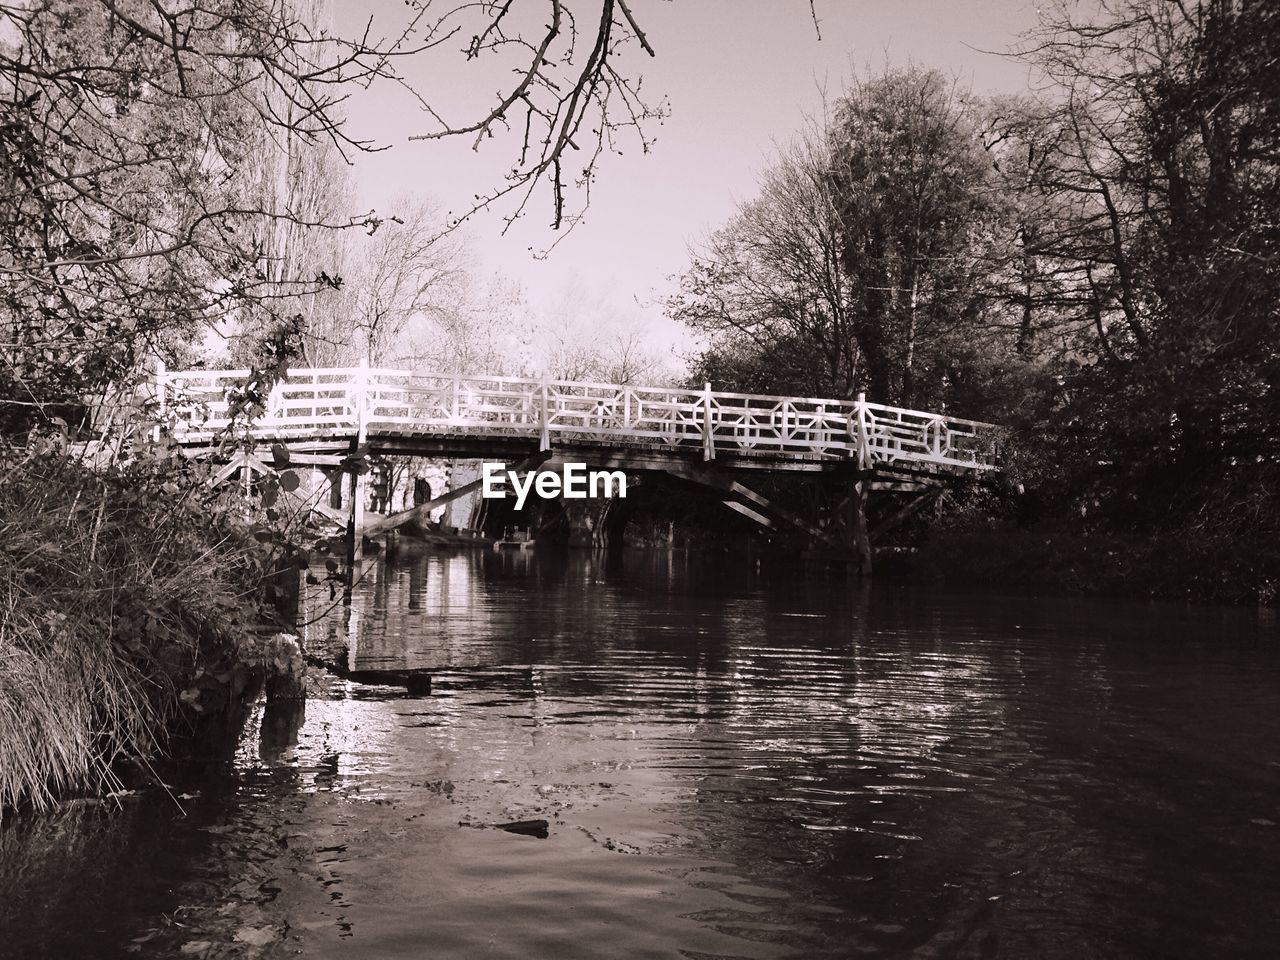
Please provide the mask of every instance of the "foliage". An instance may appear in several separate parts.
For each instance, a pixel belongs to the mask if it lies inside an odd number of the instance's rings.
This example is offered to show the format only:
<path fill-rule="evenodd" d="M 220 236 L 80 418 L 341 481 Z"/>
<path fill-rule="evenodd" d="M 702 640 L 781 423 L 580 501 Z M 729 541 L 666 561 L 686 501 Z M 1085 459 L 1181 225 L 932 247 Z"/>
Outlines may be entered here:
<path fill-rule="evenodd" d="M 760 192 L 692 264 L 671 313 L 711 336 L 700 366 L 756 392 L 791 389 L 806 368 L 840 397 L 865 388 L 870 397 L 1007 423 L 1015 439 L 1006 468 L 1010 481 L 1027 491 L 1010 531 L 1062 526 L 1075 536 L 1009 539 L 1088 559 L 1078 576 L 1109 582 L 1107 555 L 1085 544 L 1106 543 L 1131 557 L 1135 590 L 1238 598 L 1274 596 L 1276 556 L 1270 546 L 1280 531 L 1280 180 L 1280 11 L 1274 4 L 1105 0 L 1095 5 L 1051 5 L 1022 52 L 1046 80 L 1039 95 L 978 101 L 926 70 L 896 70 L 856 83 L 824 126 L 825 147 L 784 154 Z M 802 177 L 839 216 L 825 230 L 842 250 L 838 273 L 817 271 L 813 244 L 802 254 L 807 271 L 793 269 L 801 245 L 786 240 L 819 221 L 775 186 Z M 764 302 L 755 293 L 756 277 L 785 280 L 787 295 Z M 827 360 L 841 351 L 858 361 L 842 379 Z M 798 304 L 839 302 L 836 310 L 800 310 Z M 1045 554 L 1039 568 L 1057 570 L 1060 557 Z M 1153 543 L 1169 549 L 1163 572 Z M 970 514 L 976 535 L 987 521 Z"/>
<path fill-rule="evenodd" d="M 324 116 L 335 104 L 325 85 L 334 77 L 333 52 L 280 5 L 226 0 L 170 15 L 163 7 L 133 0 L 120 3 L 50 1 L 4 8 L 0 17 L 16 41 L 0 46 L 0 68 L 6 78 L 0 144 L 4 157 L 0 228 L 4 293 L 0 306 L 6 334 L 0 394 L 24 405 L 5 410 L 10 430 L 46 411 L 45 404 L 68 404 L 129 373 L 148 349 L 176 355 L 211 322 L 231 314 L 269 330 L 279 323 L 278 298 L 326 282 L 314 274 L 296 281 L 272 279 L 263 260 L 262 228 L 287 212 L 271 198 L 264 160 L 272 133 L 305 127 L 309 114 L 312 138 L 325 136 Z M 353 69 L 368 52 L 352 49 Z"/>
<path fill-rule="evenodd" d="M 991 261 L 999 255 L 998 205 L 991 189 L 991 163 L 980 146 L 977 111 L 964 95 L 936 71 L 892 70 L 870 81 L 860 83 L 839 103 L 830 135 L 833 140 L 831 174 L 842 230 L 841 264 L 853 293 L 856 336 L 866 359 L 865 381 L 872 398 L 916 408 L 945 402 L 946 356 L 953 341 L 978 329 L 986 298 L 985 277 Z"/>
<path fill-rule="evenodd" d="M 378 228 L 378 216 L 352 213 L 335 171 L 355 152 L 379 148 L 347 134 L 342 106 L 352 93 L 375 82 L 407 94 L 422 107 L 428 137 L 494 136 L 525 110 L 520 157 L 505 183 L 477 201 L 473 210 L 550 180 L 556 224 L 577 219 L 566 199 L 576 179 L 586 191 L 597 159 L 624 129 L 642 133 L 640 122 L 655 115 L 639 97 L 637 82 L 617 70 L 616 60 L 632 42 L 649 49 L 635 18 L 622 0 L 607 0 L 596 30 L 578 30 L 574 4 L 555 2 L 551 24 L 531 28 L 504 5 L 462 4 L 415 8 L 387 42 L 338 35 L 324 25 L 324 0 L 216 0 L 194 5 L 128 0 L 38 0 L 0 7 L 0 282 L 0 430 L 13 434 L 56 416 L 74 423 L 86 418 L 85 400 L 133 374 L 153 356 L 182 364 L 204 336 L 234 326 L 252 339 L 307 328 L 318 298 L 334 307 L 345 263 L 330 235 L 353 227 Z M 426 55 L 462 30 L 470 37 L 465 64 L 510 66 L 510 53 L 527 50 L 531 61 L 476 123 L 449 124 L 398 69 L 407 58 Z M 565 173 L 563 153 L 594 146 L 578 178 Z M 389 283 L 374 277 L 368 323 L 381 311 Z"/>
<path fill-rule="evenodd" d="M 989 589 L 1187 600 L 1200 602 L 1275 603 L 1280 597 L 1280 550 L 1270 532 L 1211 526 L 1168 531 L 1160 537 L 1144 536 L 1122 528 L 1077 517 L 1047 516 L 1028 524 L 997 514 L 970 514 L 934 524 L 922 540 L 912 566 L 916 575 L 941 575 L 948 583 Z"/>
<path fill-rule="evenodd" d="M 1240 474 L 1272 469 L 1280 460 L 1275 427 L 1280 418 L 1276 387 L 1280 371 L 1280 308 L 1275 297 L 1280 268 L 1280 92 L 1280 13 L 1273 5 L 1206 2 L 1187 6 L 1119 0 L 1105 4 L 1098 18 L 1058 15 L 1048 20 L 1030 53 L 1059 84 L 1064 98 L 1052 120 L 1065 131 L 1061 144 L 1033 186 L 1074 211 L 1071 235 L 1046 230 L 1039 254 L 1045 268 L 1075 278 L 1076 297 L 1093 319 L 1083 359 L 1068 371 L 1068 389 L 1085 403 L 1067 404 L 1068 418 L 1091 435 L 1095 459 L 1107 462 L 1103 495 L 1122 499 L 1134 487 L 1144 492 L 1137 512 L 1158 523 L 1168 510 L 1195 513 L 1224 487 L 1239 489 Z"/>
<path fill-rule="evenodd" d="M 992 187 L 995 174 L 981 147 L 979 109 L 936 72 L 912 68 L 857 82 L 821 126 L 807 127 L 762 179 L 760 195 L 708 241 L 683 278 L 680 292 L 669 304 L 670 315 L 709 336 L 710 346 L 700 366 L 712 378 L 743 389 L 758 387 L 752 368 L 776 371 L 768 392 L 792 392 L 849 398 L 864 390 L 876 402 L 945 405 L 952 381 L 965 375 L 966 350 L 976 338 L 998 344 L 1001 331 L 985 323 L 996 295 L 983 280 L 992 263 L 1007 255 L 995 224 L 1001 211 Z"/>
<path fill-rule="evenodd" d="M 5 447 L 0 469 L 0 809 L 26 800 L 40 808 L 67 791 L 101 791 L 117 784 L 112 764 L 125 758 L 145 761 L 187 707 L 216 708 L 216 699 L 203 703 L 192 685 L 201 674 L 216 677 L 223 702 L 245 659 L 238 646 L 264 618 L 262 581 L 276 562 L 271 551 L 253 538 L 235 503 L 202 484 L 185 458 L 177 456 L 131 456 L 104 472 L 67 456 L 59 443 L 41 442 L 24 449 Z"/>
<path fill-rule="evenodd" d="M 256 661 L 278 658 L 281 651 L 254 639 L 278 572 L 310 567 L 311 558 L 287 523 L 299 483 L 278 450 L 279 479 L 260 482 L 257 505 L 210 491 L 203 473 L 139 427 L 155 415 L 143 390 L 155 361 L 186 365 L 211 336 L 235 339 L 234 359 L 253 371 L 230 403 L 238 422 L 262 412 L 273 383 L 303 349 L 350 350 L 350 304 L 365 347 L 383 353 L 411 319 L 440 302 L 433 288 L 452 284 L 457 249 L 440 235 L 501 197 L 515 196 L 517 216 L 540 184 L 549 183 L 555 226 L 575 223 L 574 187 L 585 203 L 597 161 L 628 131 L 649 146 L 641 122 L 657 116 L 616 62 L 629 45 L 653 52 L 625 0 L 591 8 L 594 29 L 580 29 L 574 0 L 552 2 L 550 23 L 524 21 L 506 4 L 414 4 L 387 41 L 337 35 L 326 23 L 327 0 L 209 0 L 195 5 L 146 0 L 38 0 L 0 5 L 0 506 L 0 806 L 26 798 L 39 807 L 63 791 L 111 786 L 114 759 L 148 757 L 176 718 L 217 705 Z M 356 152 L 380 148 L 346 133 L 343 103 L 373 82 L 405 92 L 422 110 L 425 139 L 477 135 L 477 146 L 519 120 L 517 155 L 506 179 L 449 222 L 432 210 L 401 218 L 401 233 L 372 241 L 373 254 L 355 271 L 341 238 L 355 227 L 377 232 L 383 218 L 353 212 L 342 168 Z M 503 71 L 498 100 L 474 122 L 448 122 L 398 66 L 466 35 L 463 66 Z M 314 546 L 331 592 L 343 581 L 341 544 L 328 539 Z M 225 436 L 227 454 L 244 438 L 234 428 Z M 584 159 L 565 165 L 566 151 L 586 150 Z"/>

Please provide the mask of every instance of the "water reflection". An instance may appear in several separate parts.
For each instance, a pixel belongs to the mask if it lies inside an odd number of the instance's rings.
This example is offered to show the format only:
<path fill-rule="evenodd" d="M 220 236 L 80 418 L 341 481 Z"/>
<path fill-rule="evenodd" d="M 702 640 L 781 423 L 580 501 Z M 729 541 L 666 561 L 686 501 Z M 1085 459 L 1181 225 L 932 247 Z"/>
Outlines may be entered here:
<path fill-rule="evenodd" d="M 48 827 L 0 833 L 6 905 L 47 897 L 40 928 L 0 942 L 16 956 L 200 956 L 541 957 L 1156 956 L 1270 956 L 1280 923 L 1270 899 L 1280 880 L 1280 774 L 1275 623 L 1250 612 L 964 597 L 859 585 L 820 568 L 779 572 L 682 554 L 630 554 L 619 564 L 577 554 L 564 561 L 523 553 L 473 552 L 370 564 L 351 609 L 313 610 L 306 643 L 345 646 L 355 670 L 431 669 L 432 694 L 345 684 L 301 707 L 257 709 L 233 768 L 212 771 L 181 817 L 150 799 L 122 812 L 99 811 L 51 841 Z M 73 904 L 61 896 L 52 850 L 93 862 L 99 897 Z M 492 829 L 497 823 L 548 820 L 546 840 Z M 72 937 L 73 917 L 100 932 Z"/>

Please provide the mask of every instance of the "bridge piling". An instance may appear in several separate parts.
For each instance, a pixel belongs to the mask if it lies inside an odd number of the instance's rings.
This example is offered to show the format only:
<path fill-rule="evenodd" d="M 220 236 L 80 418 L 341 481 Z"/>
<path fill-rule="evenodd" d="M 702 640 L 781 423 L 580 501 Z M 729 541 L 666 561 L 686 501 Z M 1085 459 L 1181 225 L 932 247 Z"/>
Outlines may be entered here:
<path fill-rule="evenodd" d="M 853 494 L 849 500 L 849 511 L 848 526 L 851 534 L 857 572 L 860 577 L 870 577 L 872 573 L 872 554 L 867 522 L 866 510 L 870 485 L 870 477 L 865 475 L 854 483 Z"/>
<path fill-rule="evenodd" d="M 344 600 L 345 604 L 350 602 L 350 594 L 358 567 L 363 557 L 363 543 L 365 530 L 364 471 L 358 462 L 351 472 L 350 488 L 351 502 L 347 536 L 348 584 Z M 353 385 L 352 391 L 356 417 L 356 434 L 352 441 L 351 455 L 354 460 L 365 451 L 367 443 L 368 407 L 368 355 L 362 357 Z"/>

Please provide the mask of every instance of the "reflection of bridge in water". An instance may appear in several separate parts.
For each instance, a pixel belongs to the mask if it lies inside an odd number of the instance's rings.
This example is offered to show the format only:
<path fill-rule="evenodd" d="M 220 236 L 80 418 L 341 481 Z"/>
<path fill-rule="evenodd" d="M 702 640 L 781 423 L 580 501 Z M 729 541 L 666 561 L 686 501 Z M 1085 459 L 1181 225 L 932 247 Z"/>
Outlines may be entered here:
<path fill-rule="evenodd" d="M 177 441 L 197 454 L 214 454 L 227 433 L 267 446 L 286 444 L 293 463 L 337 467 L 356 455 L 440 457 L 508 462 L 519 471 L 578 461 L 596 468 L 665 473 L 714 489 L 727 505 L 766 527 L 794 527 L 825 540 L 831 536 L 786 513 L 740 481 L 746 475 L 797 473 L 841 478 L 864 500 L 870 489 L 926 494 L 951 477 L 997 470 L 997 428 L 990 424 L 868 402 L 759 395 L 700 390 L 507 377 L 435 375 L 363 366 L 352 368 L 293 369 L 266 391 L 248 370 L 160 371 L 157 384 L 158 401 Z M 353 472 L 348 525 L 369 534 L 391 529 L 479 486 L 478 481 L 392 517 L 364 517 L 360 472 Z M 270 472 L 272 458 L 242 447 L 218 474 L 224 479 L 239 470 Z"/>

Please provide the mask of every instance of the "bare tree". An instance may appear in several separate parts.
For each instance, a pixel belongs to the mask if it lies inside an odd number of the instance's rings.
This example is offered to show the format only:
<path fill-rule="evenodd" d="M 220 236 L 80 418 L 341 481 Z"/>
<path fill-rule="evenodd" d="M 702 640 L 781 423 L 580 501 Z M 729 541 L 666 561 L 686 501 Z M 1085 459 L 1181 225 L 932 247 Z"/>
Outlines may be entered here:
<path fill-rule="evenodd" d="M 1031 217 L 1041 267 L 1056 271 L 1046 290 L 1087 329 L 1068 370 L 1074 442 L 1110 467 L 1093 478 L 1108 499 L 1123 503 L 1139 488 L 1155 522 L 1205 507 L 1207 491 L 1235 486 L 1258 513 L 1239 520 L 1242 528 L 1258 529 L 1259 518 L 1277 516 L 1274 504 L 1262 509 L 1256 492 L 1271 485 L 1280 456 L 1274 437 L 1280 317 L 1273 294 L 1280 279 L 1276 209 L 1280 209 L 1280 12 L 1274 4 L 1220 0 L 1107 0 L 1088 7 L 1052 4 L 1022 52 L 1045 73 L 1055 94 L 1036 125 L 1052 132 L 1053 148 L 1029 182 L 1045 215 Z"/>
<path fill-rule="evenodd" d="M 335 318 L 336 323 L 350 331 L 353 349 L 367 354 L 374 363 L 389 361 L 403 353 L 402 338 L 411 324 L 454 313 L 469 281 L 470 257 L 465 239 L 455 233 L 441 233 L 443 215 L 435 202 L 406 198 L 392 205 L 399 212 L 374 235 L 365 239 L 357 248 L 359 261 L 351 280 L 350 316 Z"/>
<path fill-rule="evenodd" d="M 517 343 L 526 310 L 520 287 L 499 274 L 483 275 L 468 246 L 462 242 L 449 250 L 452 261 L 433 261 L 424 275 L 425 283 L 415 289 L 420 302 L 413 310 L 397 314 L 404 321 L 373 330 L 378 334 L 372 356 L 376 362 L 410 368 L 427 373 L 512 375 L 519 372 Z M 349 346 L 353 352 L 364 349 L 358 335 Z M 357 278 L 356 286 L 363 289 L 369 281 Z M 374 294 L 360 294 L 356 299 L 373 298 Z"/>
<path fill-rule="evenodd" d="M 483 196 L 457 219 L 463 220 L 497 200 L 513 194 L 519 199 L 510 221 L 524 212 L 539 183 L 546 179 L 552 192 L 553 228 L 579 221 L 583 207 L 570 210 L 566 198 L 571 184 L 581 189 L 586 204 L 596 165 L 603 152 L 619 150 L 619 134 L 633 133 L 647 153 L 651 146 L 644 125 L 665 113 L 665 105 L 650 106 L 641 95 L 641 82 L 619 71 L 615 65 L 622 49 L 634 43 L 651 57 L 656 54 L 626 0 L 601 0 L 598 18 L 579 27 L 579 6 L 566 0 L 549 0 L 543 6 L 544 16 L 522 16 L 513 1 L 479 3 L 482 14 L 477 24 L 473 5 L 463 3 L 433 26 L 435 34 L 472 33 L 465 52 L 468 62 L 498 59 L 518 76 L 515 83 L 504 87 L 486 116 L 464 124 L 444 117 L 427 97 L 418 97 L 440 128 L 410 139 L 433 139 L 461 135 L 473 136 L 475 149 L 499 131 L 516 129 L 519 140 L 518 160 L 511 167 L 506 183 Z"/>
<path fill-rule="evenodd" d="M 268 367 L 286 363 L 305 324 L 299 301 L 342 286 L 339 264 L 322 262 L 323 244 L 313 244 L 314 257 L 300 255 L 300 235 L 379 225 L 379 217 L 352 212 L 340 203 L 311 203 L 324 193 L 299 188 L 300 160 L 321 147 L 343 158 L 381 146 L 353 139 L 343 121 L 343 104 L 354 90 L 376 82 L 400 85 L 419 98 L 435 126 L 426 137 L 473 134 L 483 140 L 520 115 L 524 134 L 510 181 L 477 202 L 476 208 L 522 188 L 521 213 L 538 182 L 550 183 L 555 226 L 572 223 L 565 197 L 576 182 L 587 196 L 595 161 L 620 133 L 652 115 L 638 97 L 639 85 L 615 68 L 620 51 L 631 42 L 650 49 L 630 8 L 621 0 L 604 0 L 592 30 L 578 29 L 576 0 L 548 0 L 546 25 L 529 32 L 508 3 L 420 5 L 390 38 L 336 35 L 312 6 L 285 0 L 202 0 L 194 5 L 148 0 L 42 0 L 0 4 L 0 307 L 5 334 L 0 348 L 6 425 L 16 428 L 58 403 L 66 414 L 84 394 L 124 375 L 151 352 L 182 359 L 203 330 L 231 318 L 262 337 L 256 363 Z M 403 76 L 403 60 L 458 48 L 468 62 L 527 54 L 527 65 L 494 107 L 476 122 L 446 122 Z M 581 162 L 569 166 L 566 151 L 580 151 Z"/>
<path fill-rule="evenodd" d="M 822 124 L 813 123 L 780 152 L 775 164 L 765 173 L 758 198 L 741 206 L 736 218 L 709 238 L 682 279 L 680 291 L 668 304 L 668 314 L 709 338 L 713 349 L 702 375 L 743 388 L 766 392 L 784 389 L 822 395 L 851 396 L 859 382 L 861 352 L 853 326 L 854 295 L 841 259 L 846 241 L 831 173 L 834 161 L 833 142 Z M 769 354 L 768 369 L 752 370 L 751 355 Z"/>
<path fill-rule="evenodd" d="M 531 334 L 522 364 L 526 373 L 564 380 L 635 384 L 647 377 L 665 378 L 664 359 L 650 345 L 643 322 L 638 316 L 619 309 L 600 293 L 593 293 L 577 280 L 567 284 L 539 319 Z"/>
<path fill-rule="evenodd" d="M 517 342 L 525 324 L 527 309 L 518 286 L 497 273 L 484 278 L 473 272 L 462 287 L 457 299 L 432 311 L 423 323 L 414 326 L 406 340 L 407 353 L 402 362 L 411 363 L 418 368 L 442 373 L 511 375 L 519 372 Z"/>
<path fill-rule="evenodd" d="M 1161 285 L 1193 279 L 1215 239 L 1223 244 L 1216 255 L 1249 255 L 1239 247 L 1249 238 L 1229 233 L 1254 227 L 1248 206 L 1253 193 L 1267 188 L 1276 163 L 1274 122 L 1275 96 L 1258 95 L 1268 70 L 1273 78 L 1280 15 L 1265 4 L 1205 0 L 1186 4 L 1162 0 L 1106 0 L 1090 12 L 1059 4 L 1051 7 L 1023 51 L 1055 83 L 1061 94 L 1050 117 L 1062 132 L 1036 185 L 1075 200 L 1074 234 L 1052 250 L 1075 263 L 1080 274 L 1090 271 L 1088 291 L 1106 316 L 1098 337 L 1112 353 L 1139 356 L 1158 348 L 1160 316 L 1153 299 L 1171 300 L 1174 293 Z M 1260 256 L 1253 263 L 1267 266 L 1274 258 Z M 1205 339 L 1221 340 L 1222 329 Z"/>
<path fill-rule="evenodd" d="M 641 330 L 618 330 L 603 344 L 603 378 L 610 383 L 625 385 L 659 384 L 668 377 L 670 372 L 663 356 L 659 355 Z"/>

